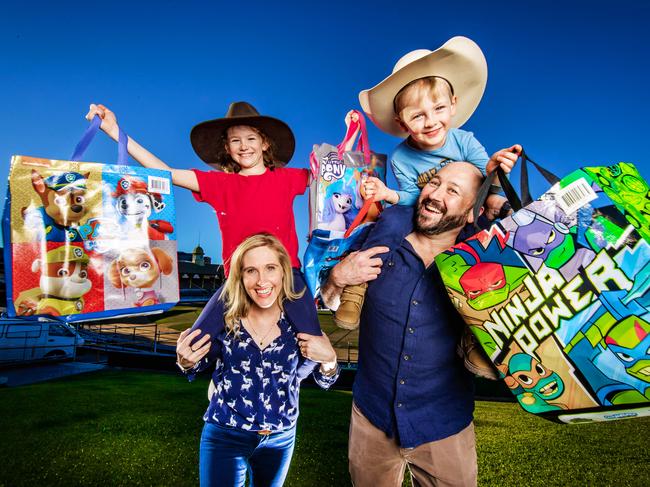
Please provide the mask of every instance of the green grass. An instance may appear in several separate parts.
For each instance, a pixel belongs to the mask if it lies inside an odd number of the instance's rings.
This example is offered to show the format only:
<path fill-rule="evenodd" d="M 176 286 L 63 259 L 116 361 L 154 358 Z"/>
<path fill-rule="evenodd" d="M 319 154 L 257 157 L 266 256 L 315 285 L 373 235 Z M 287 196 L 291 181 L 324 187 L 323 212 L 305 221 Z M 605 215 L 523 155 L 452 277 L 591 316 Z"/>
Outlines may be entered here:
<path fill-rule="evenodd" d="M 182 377 L 158 373 L 110 371 L 17 388 L 0 390 L 0 459 L 0 486 L 139 485 L 198 485 L 198 445 L 202 423 L 201 416 L 207 405 L 205 378 L 189 384 Z M 650 485 L 646 456 L 650 425 L 650 418 L 596 424 L 558 425 L 527 414 L 515 404 L 478 402 L 476 416 L 480 485 L 508 486 L 537 485 Z M 351 394 L 338 391 L 326 392 L 304 388 L 301 393 L 301 407 L 296 450 L 286 486 L 349 486 L 346 445 Z"/>
<path fill-rule="evenodd" d="M 182 331 L 191 326 L 196 320 L 200 314 L 203 308 L 202 306 L 184 305 L 177 305 L 170 310 L 171 312 L 167 313 L 164 317 L 156 320 L 156 323 L 167 326 L 178 331 Z"/>

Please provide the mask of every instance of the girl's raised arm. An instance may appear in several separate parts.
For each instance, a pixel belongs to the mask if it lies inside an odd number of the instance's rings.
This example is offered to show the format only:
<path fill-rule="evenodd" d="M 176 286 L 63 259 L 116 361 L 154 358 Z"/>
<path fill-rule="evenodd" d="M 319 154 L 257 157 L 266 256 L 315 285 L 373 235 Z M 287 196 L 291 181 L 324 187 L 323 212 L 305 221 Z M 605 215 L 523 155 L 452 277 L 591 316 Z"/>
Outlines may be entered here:
<path fill-rule="evenodd" d="M 193 171 L 189 170 L 174 169 L 129 137 L 128 140 L 128 152 L 138 163 L 147 168 L 166 170 L 171 172 L 173 184 L 194 191 L 199 191 L 199 186 L 196 176 Z M 96 114 L 102 119 L 101 129 L 117 142 L 119 133 L 119 128 L 115 114 L 103 105 L 99 105 L 91 104 L 86 119 L 92 120 Z"/>

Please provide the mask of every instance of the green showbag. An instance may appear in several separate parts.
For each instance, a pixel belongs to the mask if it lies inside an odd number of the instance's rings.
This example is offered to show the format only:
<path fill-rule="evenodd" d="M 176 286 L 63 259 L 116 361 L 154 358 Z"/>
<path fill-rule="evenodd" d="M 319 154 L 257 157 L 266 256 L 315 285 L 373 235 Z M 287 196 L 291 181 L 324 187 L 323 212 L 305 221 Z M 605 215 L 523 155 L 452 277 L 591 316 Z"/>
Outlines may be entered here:
<path fill-rule="evenodd" d="M 545 418 L 566 423 L 607 420 L 650 415 L 650 188 L 633 165 L 623 162 L 607 167 L 588 167 L 575 171 L 555 184 L 542 196 L 486 230 L 440 254 L 436 260 L 451 299 L 523 408 Z"/>

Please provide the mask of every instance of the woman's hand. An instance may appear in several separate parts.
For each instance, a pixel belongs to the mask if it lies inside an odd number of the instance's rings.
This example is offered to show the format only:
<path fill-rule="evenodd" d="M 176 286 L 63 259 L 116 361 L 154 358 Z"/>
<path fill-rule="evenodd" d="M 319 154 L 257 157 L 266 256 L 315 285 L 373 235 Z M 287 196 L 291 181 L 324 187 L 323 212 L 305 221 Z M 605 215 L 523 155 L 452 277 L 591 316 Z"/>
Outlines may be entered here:
<path fill-rule="evenodd" d="M 177 352 L 177 362 L 179 366 L 185 370 L 193 368 L 201 359 L 205 357 L 211 348 L 210 335 L 207 334 L 193 344 L 192 341 L 201 334 L 201 330 L 197 329 L 190 333 L 190 327 L 181 333 L 177 341 L 176 354 Z"/>
<path fill-rule="evenodd" d="M 305 358 L 321 364 L 321 372 L 328 374 L 335 370 L 337 365 L 337 355 L 331 344 L 327 335 L 323 334 L 318 336 L 302 333 L 298 333 L 297 336 L 301 353 Z"/>
<path fill-rule="evenodd" d="M 97 115 L 102 121 L 100 128 L 116 141 L 119 135 L 119 128 L 115 114 L 105 106 L 100 104 L 97 105 L 91 104 L 88 112 L 85 118 L 90 121 Z"/>

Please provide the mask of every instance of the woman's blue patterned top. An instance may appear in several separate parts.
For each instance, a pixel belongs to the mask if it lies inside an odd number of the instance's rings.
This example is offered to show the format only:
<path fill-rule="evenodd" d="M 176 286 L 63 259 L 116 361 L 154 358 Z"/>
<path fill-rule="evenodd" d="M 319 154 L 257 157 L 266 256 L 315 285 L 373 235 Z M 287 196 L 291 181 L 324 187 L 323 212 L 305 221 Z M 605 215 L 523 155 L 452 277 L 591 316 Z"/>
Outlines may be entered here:
<path fill-rule="evenodd" d="M 319 364 L 304 358 L 300 352 L 295 331 L 288 321 L 282 316 L 278 323 L 281 334 L 261 351 L 258 346 L 245 328 L 241 325 L 236 335 L 222 331 L 216 339 L 221 347 L 221 357 L 217 359 L 213 379 L 216 388 L 204 417 L 205 421 L 252 431 L 268 430 L 273 431 L 280 431 L 294 426 L 298 416 L 299 389 L 301 381 L 311 373 L 319 386 L 325 389 L 329 388 L 336 380 L 339 374 L 338 368 L 334 375 L 328 376 L 321 374 Z"/>

